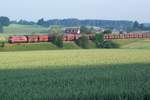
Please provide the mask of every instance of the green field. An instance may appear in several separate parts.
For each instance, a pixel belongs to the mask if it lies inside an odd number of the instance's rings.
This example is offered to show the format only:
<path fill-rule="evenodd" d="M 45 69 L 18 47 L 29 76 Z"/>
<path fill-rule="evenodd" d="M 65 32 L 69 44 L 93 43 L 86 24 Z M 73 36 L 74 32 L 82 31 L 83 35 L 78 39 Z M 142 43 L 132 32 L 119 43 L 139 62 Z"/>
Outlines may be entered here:
<path fill-rule="evenodd" d="M 69 50 L 41 51 L 7 52 L 1 52 L 0 55 L 0 99 L 5 100 L 42 100 L 102 100 L 149 100 L 150 96 L 150 53 L 148 49 L 140 49 L 142 50 L 134 49 L 112 49 L 106 50 L 104 49 L 100 50 Z"/>
<path fill-rule="evenodd" d="M 123 39 L 121 40 L 114 40 L 115 43 L 119 44 L 121 49 L 150 49 L 150 39 Z"/>

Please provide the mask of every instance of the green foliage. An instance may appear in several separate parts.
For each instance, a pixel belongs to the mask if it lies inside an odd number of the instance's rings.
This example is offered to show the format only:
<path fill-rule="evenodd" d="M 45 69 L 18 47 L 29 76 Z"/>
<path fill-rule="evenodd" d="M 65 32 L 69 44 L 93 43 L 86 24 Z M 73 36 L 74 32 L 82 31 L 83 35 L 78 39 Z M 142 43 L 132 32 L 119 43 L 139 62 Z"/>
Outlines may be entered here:
<path fill-rule="evenodd" d="M 103 37 L 104 37 L 103 33 L 98 33 L 100 34 L 95 34 L 94 41 L 97 47 L 100 48 L 101 47 L 101 43 L 105 40 L 104 39 Z"/>
<path fill-rule="evenodd" d="M 85 49 L 87 49 L 89 46 L 89 41 L 87 36 L 86 35 L 82 35 L 77 41 L 76 39 L 76 44 Z"/>
<path fill-rule="evenodd" d="M 81 26 L 80 28 L 81 34 L 94 34 L 95 32 L 93 27 L 91 27 Z"/>
<path fill-rule="evenodd" d="M 106 28 L 110 28 L 115 29 L 113 28 L 118 29 L 125 29 L 129 27 L 132 27 L 133 23 L 132 21 L 117 21 L 103 20 L 86 20 L 72 19 L 56 19 L 58 20 L 54 19 L 50 19 L 46 21 L 44 21 L 44 25 L 45 24 L 48 26 L 55 25 L 59 25 L 68 27 L 81 26 L 94 26 Z"/>
<path fill-rule="evenodd" d="M 35 25 L 36 23 L 32 21 L 22 20 L 22 19 L 17 22 L 13 22 L 16 24 L 25 25 Z"/>
<path fill-rule="evenodd" d="M 63 48 L 63 41 L 62 37 L 64 36 L 60 35 L 53 35 L 53 38 L 52 43 L 59 47 L 59 48 Z"/>
<path fill-rule="evenodd" d="M 105 34 L 112 34 L 112 30 L 106 30 L 102 33 Z"/>
<path fill-rule="evenodd" d="M 39 19 L 37 23 L 37 25 L 43 25 L 44 23 L 45 22 L 43 18 L 41 19 Z"/>
<path fill-rule="evenodd" d="M 51 34 L 57 36 L 57 35 L 61 35 L 63 33 L 61 27 L 59 26 L 51 26 L 49 32 Z"/>
<path fill-rule="evenodd" d="M 104 48 L 119 48 L 119 45 L 114 42 L 110 41 L 104 41 L 101 43 L 101 47 Z"/>
<path fill-rule="evenodd" d="M 4 26 L 8 26 L 10 23 L 10 21 L 8 17 L 1 16 L 0 19 L 0 25 Z"/>
<path fill-rule="evenodd" d="M 3 27 L 0 23 L 0 33 L 3 33 Z"/>
<path fill-rule="evenodd" d="M 5 47 L 5 42 L 1 42 L 1 47 Z"/>
<path fill-rule="evenodd" d="M 97 47 L 100 48 L 119 48 L 119 45 L 117 43 L 110 41 L 105 41 L 103 37 L 104 37 L 104 33 L 105 34 L 111 33 L 109 31 L 105 31 L 105 32 L 97 34 L 95 34 L 94 41 Z"/>
<path fill-rule="evenodd" d="M 81 26 L 80 29 L 81 34 L 87 34 L 88 32 L 88 28 L 85 26 Z"/>

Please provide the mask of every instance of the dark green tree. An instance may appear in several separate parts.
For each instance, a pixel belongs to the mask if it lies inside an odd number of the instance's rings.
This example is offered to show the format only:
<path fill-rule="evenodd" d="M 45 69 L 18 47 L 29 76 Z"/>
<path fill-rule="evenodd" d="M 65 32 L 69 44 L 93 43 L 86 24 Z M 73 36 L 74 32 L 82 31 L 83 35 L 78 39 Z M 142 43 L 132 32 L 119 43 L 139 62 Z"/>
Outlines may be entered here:
<path fill-rule="evenodd" d="M 3 26 L 8 26 L 10 23 L 10 21 L 8 17 L 6 17 L 2 16 L 1 18 L 0 16 L 0 24 Z"/>
<path fill-rule="evenodd" d="M 81 34 L 87 34 L 89 30 L 88 29 L 86 26 L 81 26 L 80 28 Z"/>
<path fill-rule="evenodd" d="M 37 25 L 43 25 L 45 22 L 43 18 L 42 18 L 38 20 Z"/>
<path fill-rule="evenodd" d="M 105 34 L 112 34 L 112 30 L 106 30 L 102 33 Z"/>
<path fill-rule="evenodd" d="M 139 29 L 140 25 L 138 21 L 135 21 L 133 24 L 133 29 Z"/>
<path fill-rule="evenodd" d="M 0 33 L 3 33 L 3 27 L 4 26 L 0 25 Z"/>
<path fill-rule="evenodd" d="M 89 46 L 89 41 L 87 36 L 85 35 L 81 36 L 77 41 L 76 39 L 76 44 L 83 48 L 87 49 Z"/>
<path fill-rule="evenodd" d="M 62 40 L 63 36 L 61 35 L 54 35 L 53 38 L 52 43 L 60 48 L 63 48 L 63 38 Z"/>
<path fill-rule="evenodd" d="M 103 36 L 104 38 L 104 34 L 102 33 L 98 33 L 100 34 L 95 34 L 94 39 L 94 41 L 97 47 L 100 48 L 101 46 L 101 44 L 104 40 Z"/>
<path fill-rule="evenodd" d="M 111 41 L 103 41 L 101 45 L 102 48 L 119 48 L 119 45 Z"/>

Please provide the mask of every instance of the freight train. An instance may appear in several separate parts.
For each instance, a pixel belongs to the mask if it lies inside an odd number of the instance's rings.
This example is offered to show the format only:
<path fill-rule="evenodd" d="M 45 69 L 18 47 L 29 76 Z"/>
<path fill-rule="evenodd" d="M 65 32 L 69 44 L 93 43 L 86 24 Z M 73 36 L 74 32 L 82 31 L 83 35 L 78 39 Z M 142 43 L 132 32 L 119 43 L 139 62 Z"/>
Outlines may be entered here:
<path fill-rule="evenodd" d="M 150 33 L 145 33 L 139 34 L 141 33 L 137 34 L 139 33 L 131 33 L 127 34 L 110 34 L 104 35 L 104 39 L 107 40 L 121 39 L 133 39 L 138 38 L 136 39 L 141 38 L 149 38 L 150 40 Z"/>
<path fill-rule="evenodd" d="M 54 38 L 54 36 L 50 35 L 27 35 L 25 36 L 11 36 L 8 38 L 8 42 L 11 43 L 29 43 L 44 42 L 51 42 Z M 79 35 L 75 34 L 66 34 L 62 36 L 62 40 L 65 41 L 74 41 L 80 38 L 82 35 L 77 34 Z M 94 37 L 94 35 L 88 35 L 89 40 L 92 40 Z"/>
<path fill-rule="evenodd" d="M 27 35 L 23 36 L 11 36 L 7 39 L 4 37 L 0 37 L 0 41 L 2 41 L 6 40 L 10 43 L 29 43 L 44 42 L 50 42 L 55 38 L 51 35 Z M 138 33 L 131 33 L 129 34 L 105 34 L 104 36 L 104 40 L 108 40 L 121 39 L 128 39 L 143 38 L 149 38 L 150 40 L 150 33 L 136 34 Z M 65 41 L 74 41 L 78 39 L 83 35 L 80 34 L 66 34 L 62 36 L 62 40 Z M 87 36 L 89 40 L 93 40 L 94 39 L 94 35 L 92 34 L 91 34 L 87 35 Z"/>

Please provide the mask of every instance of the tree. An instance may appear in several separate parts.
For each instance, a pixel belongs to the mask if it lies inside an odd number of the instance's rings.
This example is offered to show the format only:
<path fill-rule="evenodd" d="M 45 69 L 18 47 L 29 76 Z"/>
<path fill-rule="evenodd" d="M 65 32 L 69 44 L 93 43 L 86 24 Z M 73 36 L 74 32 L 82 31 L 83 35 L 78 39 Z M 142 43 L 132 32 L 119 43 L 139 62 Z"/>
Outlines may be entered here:
<path fill-rule="evenodd" d="M 3 33 L 3 27 L 4 26 L 0 25 L 0 33 Z"/>
<path fill-rule="evenodd" d="M 50 28 L 50 29 L 49 33 L 53 35 L 60 35 L 62 32 L 62 30 L 60 26 L 53 26 L 51 27 Z"/>
<path fill-rule="evenodd" d="M 87 34 L 88 32 L 88 28 L 85 26 L 81 26 L 80 29 L 81 34 Z"/>
<path fill-rule="evenodd" d="M 53 36 L 53 38 L 52 43 L 61 48 L 63 48 L 63 38 L 62 40 L 63 36 L 61 35 L 56 35 L 58 36 Z"/>
<path fill-rule="evenodd" d="M 76 44 L 83 48 L 85 48 L 85 49 L 89 47 L 89 41 L 87 36 L 85 35 L 81 36 L 77 41 L 76 39 Z"/>
<path fill-rule="evenodd" d="M 106 30 L 102 33 L 105 34 L 112 34 L 112 30 Z"/>
<path fill-rule="evenodd" d="M 104 40 L 103 36 L 104 38 L 104 34 L 102 33 L 98 33 L 100 34 L 95 34 L 94 41 L 97 47 L 100 48 L 101 48 L 101 44 Z"/>
<path fill-rule="evenodd" d="M 23 19 L 19 20 L 20 21 L 16 23 L 18 24 L 25 25 L 34 25 L 36 23 L 32 21 L 21 20 Z"/>
<path fill-rule="evenodd" d="M 8 26 L 10 23 L 10 21 L 8 17 L 6 17 L 2 16 L 1 18 L 0 16 L 0 24 L 3 26 Z"/>
<path fill-rule="evenodd" d="M 102 48 L 119 48 L 119 45 L 111 41 L 103 41 L 101 45 Z"/>
<path fill-rule="evenodd" d="M 44 25 L 45 22 L 43 18 L 42 18 L 38 20 L 37 25 Z"/>
<path fill-rule="evenodd" d="M 133 29 L 139 29 L 140 25 L 138 21 L 135 21 L 133 24 Z"/>

